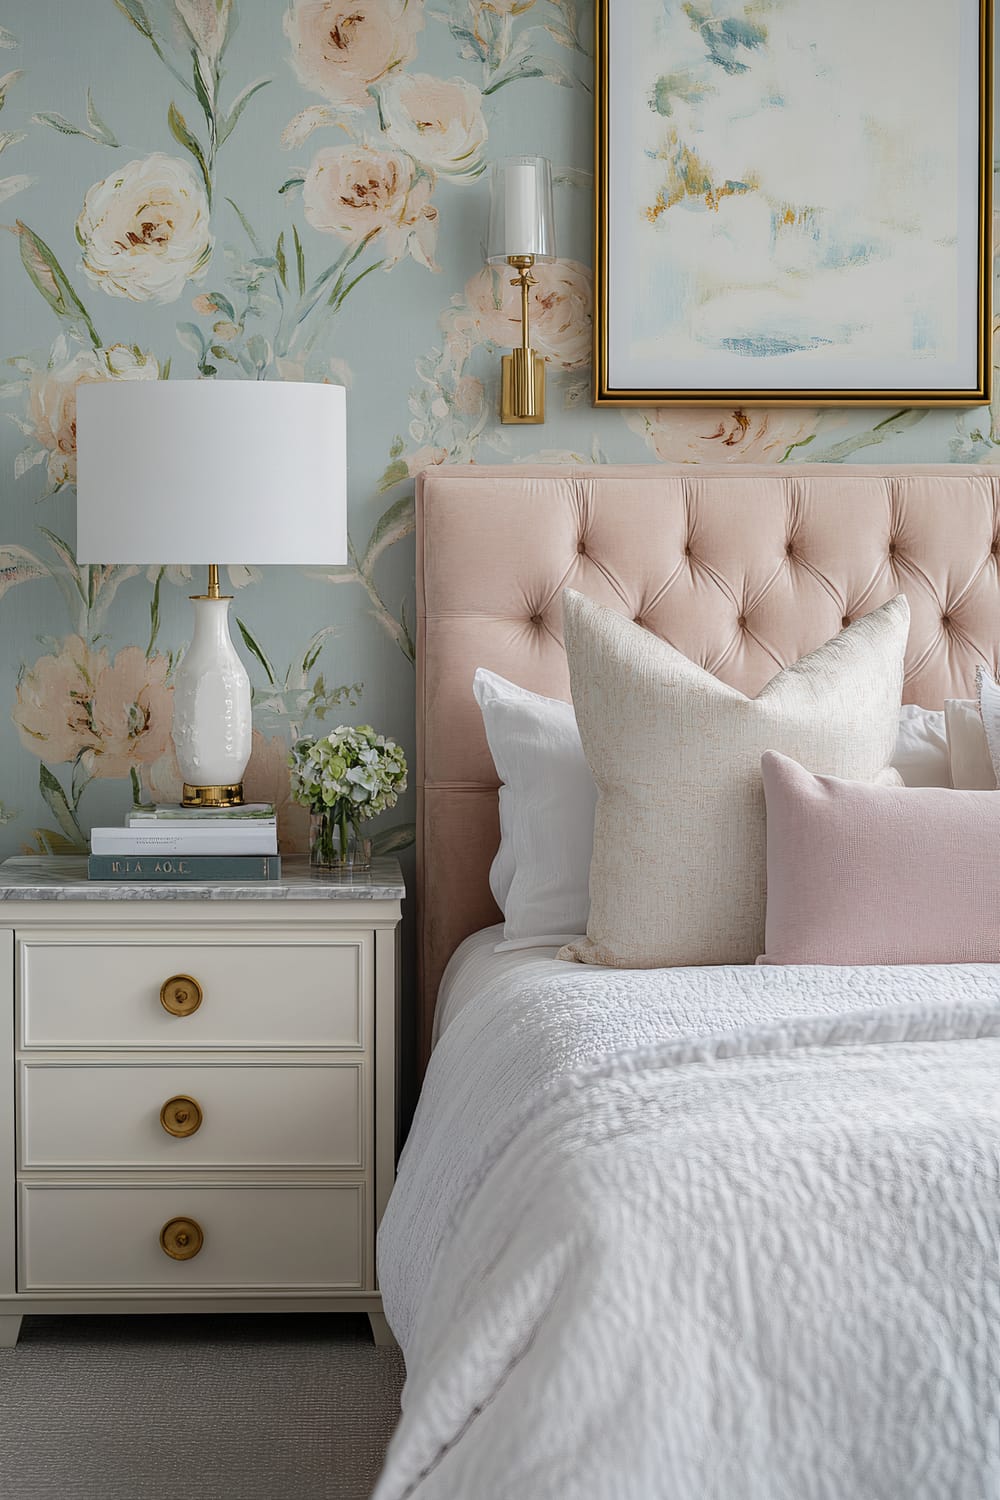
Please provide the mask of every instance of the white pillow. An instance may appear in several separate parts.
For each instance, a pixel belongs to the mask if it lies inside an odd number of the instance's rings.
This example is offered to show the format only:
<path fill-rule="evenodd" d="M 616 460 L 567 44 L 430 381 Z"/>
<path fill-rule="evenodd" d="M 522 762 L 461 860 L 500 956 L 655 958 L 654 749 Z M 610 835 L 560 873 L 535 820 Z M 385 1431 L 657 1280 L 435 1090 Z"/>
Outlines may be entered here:
<path fill-rule="evenodd" d="M 505 941 L 497 947 L 504 949 L 560 941 L 585 933 L 589 914 L 589 869 L 592 853 L 596 788 L 582 749 L 573 706 L 531 692 L 481 667 L 475 674 L 474 692 L 484 718 L 488 741 L 502 784 L 499 791 L 500 845 L 490 870 L 490 889 L 505 918 Z M 903 705 L 892 763 L 906 786 L 951 786 L 944 711 Z M 511 900 L 510 891 L 520 861 L 520 875 Z"/>
<path fill-rule="evenodd" d="M 753 699 L 726 685 L 629 619 L 569 589 L 563 591 L 564 632 L 575 709 L 584 750 L 599 788 L 590 881 L 591 903 L 586 940 L 565 947 L 558 956 L 592 964 L 636 968 L 753 962 L 764 946 L 766 819 L 759 758 L 773 748 L 820 774 L 865 782 L 898 775 L 888 769 L 898 731 L 904 655 L 911 613 L 901 594 L 777 675 Z"/>
<path fill-rule="evenodd" d="M 573 705 L 528 691 L 481 667 L 475 673 L 473 690 L 483 716 L 488 744 L 501 782 L 500 799 L 501 844 L 490 873 L 491 891 L 505 915 L 504 945 L 559 944 L 586 932 L 589 907 L 589 872 L 593 842 L 596 787 L 583 753 Z"/>
<path fill-rule="evenodd" d="M 979 705 L 976 700 L 950 700 L 945 700 L 945 718 L 949 753 L 951 784 L 956 790 L 997 790 L 997 781 Z"/>
<path fill-rule="evenodd" d="M 899 773 L 904 784 L 909 787 L 931 787 L 950 788 L 952 784 L 950 770 L 948 741 L 943 710 L 931 710 L 907 703 L 901 707 L 896 744 L 891 764 Z"/>

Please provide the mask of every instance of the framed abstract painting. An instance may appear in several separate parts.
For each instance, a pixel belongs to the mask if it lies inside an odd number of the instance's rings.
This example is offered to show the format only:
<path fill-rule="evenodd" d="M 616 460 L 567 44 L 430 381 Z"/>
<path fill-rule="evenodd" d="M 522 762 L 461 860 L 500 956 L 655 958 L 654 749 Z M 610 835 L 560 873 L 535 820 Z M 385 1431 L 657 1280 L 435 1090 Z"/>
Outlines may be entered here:
<path fill-rule="evenodd" d="M 598 0 L 596 88 L 596 230 L 595 405 L 978 405 L 991 399 L 992 0 L 631 0 Z"/>

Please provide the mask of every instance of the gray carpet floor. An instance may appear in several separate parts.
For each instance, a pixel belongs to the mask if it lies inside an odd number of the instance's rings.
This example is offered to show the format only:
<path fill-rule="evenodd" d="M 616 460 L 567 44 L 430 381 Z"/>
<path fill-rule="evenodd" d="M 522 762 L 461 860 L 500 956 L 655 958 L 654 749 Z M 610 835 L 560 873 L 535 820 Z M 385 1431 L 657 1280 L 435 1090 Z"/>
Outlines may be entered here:
<path fill-rule="evenodd" d="M 17 1349 L 0 1349 L 0 1497 L 10 1500 L 242 1500 L 367 1500 L 398 1415 L 404 1370 L 398 1350 L 374 1347 L 366 1320 L 355 1315 L 26 1318 Z"/>

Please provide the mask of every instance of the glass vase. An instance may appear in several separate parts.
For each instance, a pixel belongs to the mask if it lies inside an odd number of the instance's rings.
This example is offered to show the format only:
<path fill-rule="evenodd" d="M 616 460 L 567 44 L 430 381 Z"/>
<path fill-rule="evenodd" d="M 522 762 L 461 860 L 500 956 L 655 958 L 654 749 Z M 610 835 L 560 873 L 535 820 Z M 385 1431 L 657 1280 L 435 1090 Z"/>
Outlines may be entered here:
<path fill-rule="evenodd" d="M 354 872 L 368 871 L 371 865 L 371 840 L 361 833 L 361 824 L 352 818 L 349 810 L 334 806 L 310 811 L 310 863 L 315 868 Z"/>

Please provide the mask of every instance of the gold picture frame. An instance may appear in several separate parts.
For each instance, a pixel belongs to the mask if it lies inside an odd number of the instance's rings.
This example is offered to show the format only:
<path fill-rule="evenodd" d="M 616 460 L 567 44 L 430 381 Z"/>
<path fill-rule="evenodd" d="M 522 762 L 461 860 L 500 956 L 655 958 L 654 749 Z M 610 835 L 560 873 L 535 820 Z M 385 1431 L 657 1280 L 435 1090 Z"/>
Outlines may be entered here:
<path fill-rule="evenodd" d="M 934 183 L 946 203 L 946 167 L 953 156 L 964 179 L 956 191 L 954 251 L 950 268 L 934 234 L 917 236 L 903 219 L 896 243 L 935 263 L 922 284 L 915 279 L 903 312 L 906 257 L 885 255 L 866 284 L 849 259 L 833 266 L 865 311 L 861 293 L 868 295 L 875 322 L 858 321 L 842 339 L 815 338 L 810 343 L 768 336 L 761 287 L 750 289 L 762 312 L 748 337 L 740 313 L 735 323 L 724 322 L 725 306 L 737 307 L 742 288 L 719 281 L 715 327 L 704 360 L 697 346 L 700 333 L 686 308 L 694 306 L 699 317 L 712 298 L 685 304 L 675 288 L 703 280 L 713 252 L 722 244 L 719 264 L 739 253 L 739 238 L 719 228 L 743 196 L 765 202 L 772 226 L 789 224 L 803 239 L 816 237 L 827 210 L 790 205 L 777 220 L 775 201 L 748 178 L 715 182 L 694 151 L 704 132 L 692 116 L 692 100 L 711 98 L 719 122 L 719 98 L 736 78 L 744 99 L 755 48 L 767 50 L 753 39 L 781 21 L 781 10 L 766 6 L 767 23 L 752 29 L 756 4 L 732 4 L 732 20 L 723 31 L 725 3 L 663 4 L 663 0 L 597 0 L 595 63 L 595 288 L 593 401 L 595 406 L 754 407 L 970 407 L 990 402 L 992 383 L 992 273 L 993 0 L 961 0 L 935 9 L 935 26 L 946 28 L 951 17 L 956 33 L 947 39 L 965 71 L 954 81 L 944 59 L 942 88 L 956 96 L 956 118 L 944 102 L 936 125 L 955 136 L 936 151 Z M 656 60 L 642 35 L 646 11 L 648 26 L 696 27 L 703 11 L 706 55 L 715 66 L 707 83 L 680 70 L 656 79 Z M 615 212 L 623 196 L 662 154 L 667 185 L 647 207 L 629 198 L 626 215 Z M 781 316 L 802 289 L 777 271 L 764 289 Z M 658 295 L 656 249 L 663 255 L 663 286 L 671 285 L 673 313 L 656 304 L 660 317 L 650 316 L 643 285 Z M 671 228 L 683 227 L 687 263 L 677 277 L 678 253 L 665 238 L 656 244 L 648 226 L 662 236 L 669 211 L 677 211 Z M 643 147 L 637 133 L 649 130 L 645 109 L 663 118 L 662 153 Z M 907 0 L 882 0 L 866 13 L 883 23 L 881 12 L 897 8 L 904 31 Z M 829 27 L 831 8 L 821 0 L 787 0 L 800 19 L 813 2 Z M 852 371 L 857 366 L 860 378 L 802 383 L 813 374 Z M 922 182 L 908 184 L 917 213 L 931 214 L 921 198 Z M 913 379 L 890 380 L 891 372 L 910 373 L 922 364 L 929 384 Z M 905 175 L 886 175 L 887 191 L 901 193 Z M 973 171 L 961 146 L 975 139 L 978 155 Z M 913 114 L 914 99 L 900 98 L 897 121 Z M 932 39 L 926 40 L 926 69 L 939 64 Z M 874 127 L 859 112 L 846 134 Z M 843 40 L 844 57 L 864 43 L 857 34 Z M 944 288 L 948 295 L 920 300 L 922 288 Z M 813 278 L 817 289 L 830 282 L 822 265 Z M 727 147 L 740 132 L 735 129 L 718 137 Z M 831 11 L 850 26 L 849 7 Z M 844 88 L 845 111 L 853 108 L 854 93 Z M 820 301 L 817 327 L 832 306 Z M 884 73 L 886 90 L 900 74 Z M 684 330 L 680 339 L 671 338 L 671 327 Z M 745 379 L 721 379 L 729 370 Z M 912 155 L 915 179 L 919 142 Z M 873 135 L 872 156 L 882 143 Z M 928 319 L 934 335 L 922 331 Z M 695 127 L 685 138 L 684 123 Z M 740 153 L 721 150 L 731 160 Z M 698 260 L 699 244 L 708 258 Z"/>

